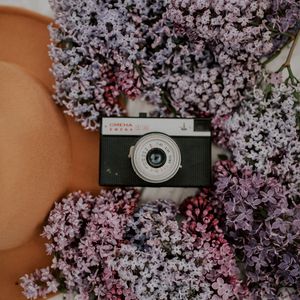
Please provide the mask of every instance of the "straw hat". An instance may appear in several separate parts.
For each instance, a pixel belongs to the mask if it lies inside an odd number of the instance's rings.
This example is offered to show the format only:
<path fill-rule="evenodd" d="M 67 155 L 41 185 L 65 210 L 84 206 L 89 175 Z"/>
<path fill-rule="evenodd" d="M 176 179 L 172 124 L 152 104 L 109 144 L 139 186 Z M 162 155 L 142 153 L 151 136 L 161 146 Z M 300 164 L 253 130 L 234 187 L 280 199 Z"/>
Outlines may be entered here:
<path fill-rule="evenodd" d="M 61 110 L 51 99 L 53 80 L 50 70 L 51 62 L 48 56 L 49 35 L 47 27 L 52 19 L 24 10 L 0 6 L 0 140 L 0 250 L 9 249 L 22 245 L 34 235 L 41 231 L 41 226 L 44 221 L 54 202 L 72 190 L 80 189 L 94 191 L 99 191 L 97 180 L 98 174 L 98 135 L 84 130 L 71 119 L 66 117 Z"/>
<path fill-rule="evenodd" d="M 24 68 L 27 72 L 33 76 L 39 81 L 50 91 L 53 85 L 53 78 L 49 71 L 51 64 L 48 54 L 47 46 L 49 43 L 49 36 L 47 26 L 52 21 L 50 18 L 39 15 L 33 12 L 27 11 L 22 9 L 0 6 L 0 39 L 1 43 L 0 50 L 0 60 L 19 65 Z"/>
<path fill-rule="evenodd" d="M 67 123 L 64 117 L 51 99 L 53 80 L 49 70 L 51 63 L 49 59 L 47 47 L 49 40 L 47 26 L 52 20 L 33 13 L 18 9 L 6 7 L 0 7 L 0 108 L 1 112 L 0 125 L 0 134 L 1 138 L 0 149 L 0 206 L 0 250 L 18 246 L 27 240 L 37 227 L 31 220 L 40 219 L 45 216 L 53 204 L 53 199 L 56 199 L 66 192 L 67 183 L 71 165 L 71 153 Z"/>
<path fill-rule="evenodd" d="M 16 284 L 18 278 L 26 273 L 32 272 L 35 268 L 47 266 L 49 261 L 45 254 L 44 241 L 39 236 L 42 230 L 42 226 L 54 202 L 70 192 L 78 189 L 98 192 L 98 134 L 86 131 L 69 117 L 65 116 L 62 111 L 51 99 L 54 81 L 50 72 L 51 62 L 48 56 L 49 35 L 47 27 L 51 19 L 26 10 L 0 6 L 0 144 L 0 292 L 0 298 L 13 300 L 24 299 L 19 288 Z"/>

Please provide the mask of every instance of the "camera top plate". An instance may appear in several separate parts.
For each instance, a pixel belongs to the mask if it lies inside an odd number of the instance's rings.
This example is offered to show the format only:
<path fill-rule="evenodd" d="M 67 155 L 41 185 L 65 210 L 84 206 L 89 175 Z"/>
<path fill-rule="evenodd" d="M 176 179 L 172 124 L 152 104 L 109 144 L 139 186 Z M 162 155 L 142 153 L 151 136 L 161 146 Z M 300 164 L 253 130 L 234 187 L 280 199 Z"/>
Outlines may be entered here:
<path fill-rule="evenodd" d="M 210 119 L 204 119 L 196 118 L 198 119 L 188 118 L 158 118 L 122 117 L 102 117 L 101 134 L 104 135 L 128 135 L 141 136 L 146 134 L 150 132 L 160 132 L 170 136 L 211 137 L 210 124 Z"/>

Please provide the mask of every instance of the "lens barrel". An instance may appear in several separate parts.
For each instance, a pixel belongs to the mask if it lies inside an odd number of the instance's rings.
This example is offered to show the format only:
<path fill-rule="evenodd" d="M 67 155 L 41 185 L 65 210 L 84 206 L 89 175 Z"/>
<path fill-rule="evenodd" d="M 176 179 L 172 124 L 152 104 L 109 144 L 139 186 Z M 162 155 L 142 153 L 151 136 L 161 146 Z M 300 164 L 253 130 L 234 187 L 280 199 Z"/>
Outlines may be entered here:
<path fill-rule="evenodd" d="M 169 180 L 175 176 L 181 166 L 181 155 L 180 150 L 177 144 L 170 136 L 160 133 L 152 133 L 145 135 L 139 139 L 131 151 L 130 157 L 132 166 L 136 174 L 145 181 L 152 183 L 161 183 Z"/>

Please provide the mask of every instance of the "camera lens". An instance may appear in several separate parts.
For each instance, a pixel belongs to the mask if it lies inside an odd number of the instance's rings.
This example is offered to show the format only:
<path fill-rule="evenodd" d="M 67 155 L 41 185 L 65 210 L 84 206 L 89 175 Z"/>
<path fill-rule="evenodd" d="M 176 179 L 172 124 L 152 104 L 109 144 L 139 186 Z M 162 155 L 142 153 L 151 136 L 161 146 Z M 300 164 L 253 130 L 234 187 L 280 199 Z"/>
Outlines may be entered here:
<path fill-rule="evenodd" d="M 158 168 L 162 167 L 165 163 L 167 158 L 166 155 L 166 154 L 162 149 L 158 148 L 152 148 L 148 153 L 146 158 L 149 165 L 153 167 L 154 168 Z"/>
<path fill-rule="evenodd" d="M 160 183 L 168 181 L 176 175 L 181 166 L 181 153 L 179 148 L 175 141 L 171 137 L 161 133 L 149 133 L 149 134 L 142 136 L 135 145 L 130 148 L 129 156 L 134 172 L 143 180 L 150 183 Z"/>

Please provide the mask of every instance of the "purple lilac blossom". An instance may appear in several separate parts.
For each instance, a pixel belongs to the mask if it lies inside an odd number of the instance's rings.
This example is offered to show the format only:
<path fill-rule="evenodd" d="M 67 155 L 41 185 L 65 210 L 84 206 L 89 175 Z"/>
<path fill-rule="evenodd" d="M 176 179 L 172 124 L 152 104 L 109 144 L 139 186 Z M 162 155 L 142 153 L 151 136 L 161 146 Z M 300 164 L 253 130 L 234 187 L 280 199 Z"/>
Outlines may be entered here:
<path fill-rule="evenodd" d="M 299 1 L 295 0 L 273 0 L 272 3 L 272 11 L 271 9 L 272 16 L 271 13 L 268 17 L 268 18 L 275 28 L 278 28 L 280 32 L 294 32 L 300 29 L 300 5 Z"/>
<path fill-rule="evenodd" d="M 241 299 L 247 299 L 247 291 L 241 285 L 238 275 L 238 271 L 232 251 L 228 243 L 224 240 L 217 244 L 215 239 L 211 239 L 211 234 L 204 232 L 202 236 L 197 238 L 188 232 L 185 222 L 190 220 L 183 220 L 180 226 L 176 220 L 177 210 L 174 204 L 168 201 L 161 200 L 156 202 L 147 204 L 140 208 L 128 222 L 126 237 L 128 243 L 122 244 L 119 254 L 111 260 L 110 266 L 117 271 L 120 277 L 139 299 L 157 300 L 170 299 L 194 300 Z"/>
<path fill-rule="evenodd" d="M 81 1 L 67 0 L 63 1 L 49 0 L 54 11 L 56 25 L 50 27 L 50 31 L 52 42 L 50 46 L 50 55 L 53 61 L 52 71 L 56 80 L 56 92 L 54 98 L 58 104 L 63 105 L 66 113 L 71 115 L 87 129 L 96 130 L 99 125 L 99 115 L 119 115 L 125 112 L 120 103 L 122 97 L 126 96 L 133 98 L 138 94 L 140 84 L 137 79 L 137 75 L 133 63 L 126 57 L 135 54 L 139 36 L 134 37 L 138 33 L 132 24 L 128 24 L 127 8 L 114 1 Z"/>
<path fill-rule="evenodd" d="M 201 188 L 196 196 L 190 197 L 184 200 L 180 207 L 180 211 L 183 216 L 185 216 L 185 220 L 182 224 L 183 229 L 187 231 L 190 234 L 197 238 L 203 238 L 203 235 L 207 235 L 208 239 L 215 240 L 215 243 L 221 243 L 219 244 L 225 243 L 223 229 L 222 231 L 221 227 L 224 222 L 224 218 L 223 207 L 220 202 L 215 200 L 212 193 L 210 189 L 206 188 Z"/>
<path fill-rule="evenodd" d="M 274 30 L 289 30 L 296 25 L 295 17 L 300 10 L 295 1 L 290 1 L 291 7 L 275 1 L 246 1 L 226 0 L 219 1 L 171 0 L 113 0 L 101 1 L 49 0 L 55 14 L 55 25 L 50 28 L 52 40 L 50 52 L 53 62 L 53 71 L 56 81 L 55 101 L 64 106 L 65 112 L 73 116 L 87 129 L 95 130 L 99 127 L 99 115 L 118 115 L 126 113 L 119 101 L 140 98 L 155 105 L 154 115 L 162 115 L 197 116 L 206 113 L 217 119 L 213 124 L 218 132 L 215 136 L 222 144 L 227 141 L 222 136 L 223 118 L 229 115 L 244 97 L 245 91 L 253 86 L 259 76 L 262 68 L 260 60 L 263 56 L 270 55 L 274 46 Z"/>
<path fill-rule="evenodd" d="M 291 40 L 291 36 L 295 36 L 300 29 L 300 2 L 297 0 L 273 0 L 272 3 L 271 11 L 267 14 L 266 18 L 270 24 L 269 26 L 273 29 L 273 48 L 272 50 L 273 52 L 280 48 L 284 45 L 290 40 Z"/>
<path fill-rule="evenodd" d="M 241 107 L 226 123 L 225 127 L 228 131 L 229 140 L 228 145 L 232 152 L 234 160 L 238 168 L 249 167 L 265 176 L 272 176 L 276 178 L 287 188 L 286 191 L 290 197 L 300 197 L 300 139 L 299 130 L 297 127 L 297 114 L 300 110 L 300 104 L 294 93 L 300 92 L 300 86 L 296 87 L 290 86 L 282 83 L 272 86 L 272 90 L 267 93 L 259 88 L 255 88 L 251 97 L 251 101 L 247 99 L 242 103 Z"/>
<path fill-rule="evenodd" d="M 42 235 L 50 241 L 46 245 L 47 253 L 53 255 L 51 268 L 39 270 L 30 275 L 26 275 L 21 278 L 21 284 L 24 290 L 24 295 L 29 299 L 34 299 L 38 296 L 45 296 L 49 293 L 59 290 L 63 290 L 71 294 L 76 294 L 77 299 L 88 299 L 93 296 L 108 300 L 135 299 L 130 290 L 126 289 L 115 273 L 107 265 L 108 258 L 115 255 L 124 238 L 125 226 L 129 217 L 134 211 L 139 195 L 134 189 L 117 189 L 102 191 L 96 198 L 89 193 L 75 192 L 70 194 L 60 202 L 56 203 L 54 208 L 50 213 L 47 224 Z"/>
<path fill-rule="evenodd" d="M 268 3 L 256 1 L 201 1 L 189 0 L 183 1 L 175 0 L 170 2 L 164 17 L 172 24 L 172 40 L 179 40 L 176 51 L 170 55 L 171 61 L 171 71 L 164 85 L 165 89 L 169 91 L 172 104 L 181 115 L 196 115 L 204 111 L 212 114 L 224 115 L 230 113 L 239 102 L 246 87 L 253 85 L 260 70 L 259 58 L 269 52 L 272 46 L 270 34 L 265 28 L 264 14 L 268 7 Z M 260 20 L 257 25 L 252 24 L 254 19 Z M 165 62 L 161 68 L 167 67 Z"/>
<path fill-rule="evenodd" d="M 234 249 L 248 288 L 253 295 L 255 299 L 278 299 L 282 289 L 289 289 L 291 299 L 299 299 L 300 295 L 300 206 L 286 197 L 285 187 L 274 177 L 265 177 L 246 168 L 241 170 L 231 161 L 218 161 L 214 168 L 216 180 L 215 185 L 215 196 L 224 206 L 226 216 L 225 227 L 225 236 Z"/>
<path fill-rule="evenodd" d="M 50 241 L 47 247 L 48 253 L 54 255 L 51 268 L 36 270 L 33 274 L 22 276 L 21 281 L 25 296 L 29 299 L 35 299 L 39 296 L 45 296 L 49 293 L 64 290 L 69 298 L 74 296 L 76 300 L 88 300 L 92 297 L 111 300 L 160 299 L 226 299 L 248 299 L 248 290 L 243 287 L 238 277 L 238 271 L 232 251 L 218 226 L 217 218 L 212 218 L 212 214 L 218 210 L 211 210 L 206 198 L 203 204 L 203 220 L 199 217 L 197 221 L 203 228 L 201 236 L 195 236 L 188 228 L 192 220 L 188 204 L 191 198 L 186 200 L 186 209 L 182 207 L 185 216 L 181 217 L 181 225 L 176 221 L 177 209 L 171 202 L 161 201 L 145 205 L 132 214 L 139 194 L 134 190 L 115 189 L 111 191 L 103 191 L 99 196 L 95 197 L 88 193 L 75 192 L 59 202 L 51 212 L 43 233 Z"/>

